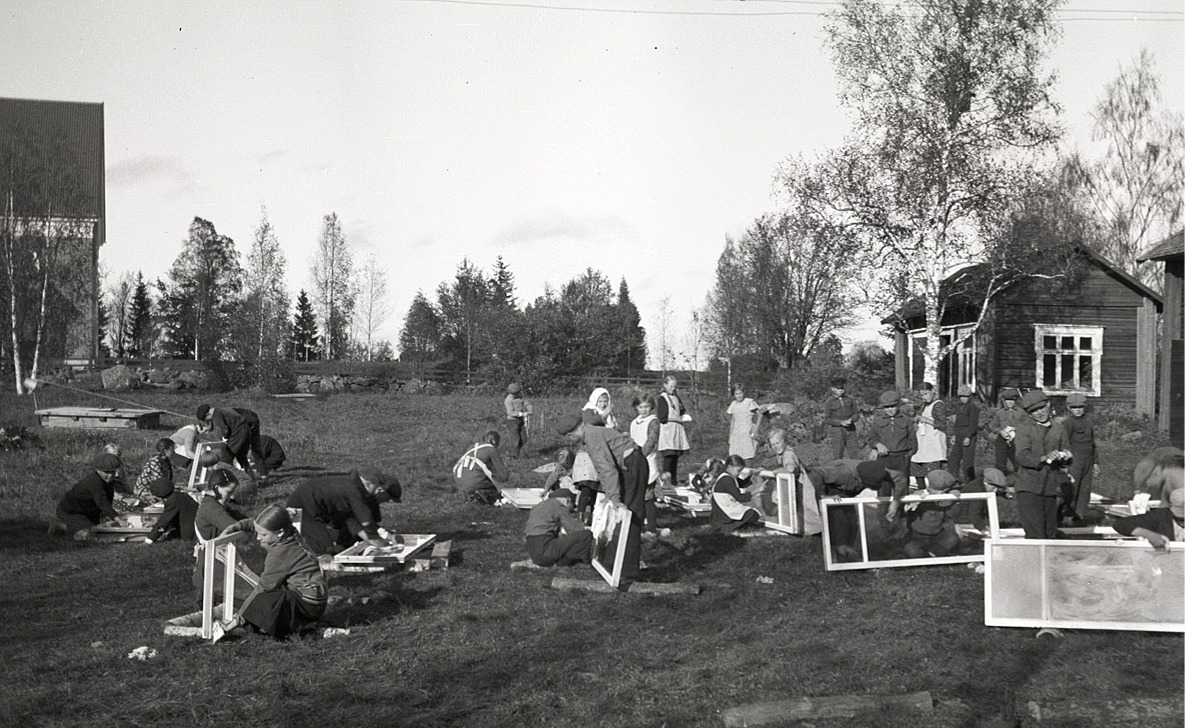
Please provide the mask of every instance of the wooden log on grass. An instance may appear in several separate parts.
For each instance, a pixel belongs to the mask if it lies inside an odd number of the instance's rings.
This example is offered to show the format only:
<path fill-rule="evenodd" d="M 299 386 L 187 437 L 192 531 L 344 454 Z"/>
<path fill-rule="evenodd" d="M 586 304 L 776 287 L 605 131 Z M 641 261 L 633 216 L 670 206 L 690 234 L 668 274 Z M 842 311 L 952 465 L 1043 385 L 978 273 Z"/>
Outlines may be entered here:
<path fill-rule="evenodd" d="M 634 582 L 629 585 L 627 592 L 633 594 L 668 595 L 686 594 L 691 595 L 698 595 L 701 590 L 700 585 L 673 583 L 656 583 Z M 551 582 L 550 588 L 560 590 L 573 590 L 606 593 L 615 593 L 619 591 L 601 579 L 597 581 L 556 576 Z"/>
<path fill-rule="evenodd" d="M 737 728 L 784 723 L 788 721 L 839 718 L 853 718 L 866 715 L 876 715 L 886 711 L 915 712 L 930 712 L 933 708 L 933 701 L 928 691 L 902 695 L 852 695 L 798 698 L 780 701 L 759 703 L 726 709 L 722 712 L 725 728 Z"/>
<path fill-rule="evenodd" d="M 1059 725 L 1090 724 L 1105 725 L 1169 725 L 1172 720 L 1180 721 L 1185 707 L 1185 700 L 1178 698 L 1133 698 L 1113 700 L 1076 700 L 1050 701 L 1042 703 L 1031 701 L 1025 706 L 1028 716 L 1037 723 L 1047 722 Z"/>

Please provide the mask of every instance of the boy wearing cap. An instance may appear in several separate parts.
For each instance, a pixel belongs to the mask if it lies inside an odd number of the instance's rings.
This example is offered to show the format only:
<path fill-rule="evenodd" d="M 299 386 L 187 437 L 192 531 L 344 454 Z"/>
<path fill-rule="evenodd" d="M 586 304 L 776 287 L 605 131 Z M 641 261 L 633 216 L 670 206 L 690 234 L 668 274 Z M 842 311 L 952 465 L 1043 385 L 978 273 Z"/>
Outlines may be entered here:
<path fill-rule="evenodd" d="M 531 561 L 538 566 L 546 567 L 555 565 L 566 566 L 582 563 L 591 563 L 593 538 L 591 531 L 570 512 L 577 494 L 565 488 L 559 488 L 550 492 L 545 499 L 531 509 L 525 529 L 526 548 Z"/>
<path fill-rule="evenodd" d="M 955 521 L 951 511 L 959 501 L 943 500 L 930 502 L 923 501 L 916 504 L 916 508 L 906 511 L 906 521 L 909 531 L 909 540 L 902 546 L 908 558 L 924 558 L 928 555 L 940 557 L 957 554 L 961 542 L 954 527 Z M 934 470 L 926 475 L 927 487 L 925 493 L 934 495 L 958 492 L 958 484 L 954 476 L 943 470 Z"/>
<path fill-rule="evenodd" d="M 261 450 L 260 437 L 260 421 L 257 415 L 250 409 L 213 407 L 207 403 L 197 406 L 197 418 L 204 428 L 227 442 L 222 457 L 225 463 L 237 462 L 242 470 L 249 474 L 253 472 L 247 453 L 254 454 L 258 468 L 258 479 L 267 480 L 268 470 Z"/>
<path fill-rule="evenodd" d="M 302 539 L 311 551 L 318 555 L 333 555 L 359 541 L 365 541 L 374 546 L 385 546 L 390 534 L 378 524 L 381 519 L 380 504 L 386 500 L 401 501 L 401 487 L 397 478 L 385 474 L 376 467 L 359 467 L 346 476 L 335 476 L 311 479 L 297 487 L 287 500 L 286 507 L 302 509 L 301 526 Z"/>
<path fill-rule="evenodd" d="M 979 409 L 973 400 L 974 392 L 969 384 L 961 384 L 958 390 L 959 405 L 955 413 L 948 467 L 949 472 L 959 481 L 966 482 L 973 479 L 979 418 Z"/>
<path fill-rule="evenodd" d="M 481 442 L 477 443 L 464 454 L 453 466 L 453 473 L 456 486 L 466 500 L 481 505 L 494 505 L 502 495 L 496 483 L 507 483 L 510 474 L 499 455 L 500 434 L 491 429 L 485 433 Z"/>
<path fill-rule="evenodd" d="M 1095 424 L 1093 416 L 1086 414 L 1086 396 L 1081 393 L 1072 393 L 1065 398 L 1069 416 L 1063 420 L 1062 425 L 1066 432 L 1072 457 L 1069 470 L 1072 481 L 1065 490 L 1062 511 L 1063 516 L 1069 519 L 1072 525 L 1079 525 L 1084 522 L 1090 499 L 1093 477 L 1098 474 L 1099 467 L 1095 461 L 1095 441 L 1094 432 Z"/>
<path fill-rule="evenodd" d="M 857 497 L 864 489 L 872 489 L 881 497 L 893 497 L 888 507 L 881 509 L 888 521 L 895 521 L 901 505 L 900 500 L 908 491 L 908 478 L 905 473 L 885 467 L 883 460 L 860 461 L 847 459 L 842 459 L 808 468 L 808 475 L 816 490 L 817 497 L 821 500 L 826 496 L 841 498 Z M 859 522 L 856 507 L 831 508 L 828 515 L 829 531 L 833 547 L 838 557 L 847 560 L 859 558 L 859 553 L 855 545 L 859 537 Z"/>
<path fill-rule="evenodd" d="M 841 459 L 854 453 L 856 446 L 856 430 L 855 423 L 858 413 L 858 407 L 853 398 L 845 394 L 846 380 L 840 376 L 831 380 L 830 395 L 823 401 L 823 421 L 827 427 L 832 446 L 832 459 Z"/>
<path fill-rule="evenodd" d="M 595 469 L 603 494 L 614 507 L 628 509 L 632 515 L 626 536 L 621 589 L 628 588 L 628 584 L 636 579 L 640 570 L 641 542 L 641 530 L 644 518 L 644 501 L 649 469 L 646 459 L 630 435 L 622 433 L 610 427 L 583 422 L 579 414 L 563 417 L 557 427 L 557 433 L 566 438 L 573 445 L 584 444 Z"/>
<path fill-rule="evenodd" d="M 880 395 L 878 412 L 873 416 L 870 425 L 869 438 L 874 455 L 885 467 L 908 475 L 910 471 L 910 460 L 917 447 L 916 430 L 913 418 L 900 411 L 900 394 L 895 391 L 886 391 Z"/>
<path fill-rule="evenodd" d="M 117 456 L 103 452 L 92 461 L 94 470 L 69 489 L 61 498 L 56 509 L 55 517 L 77 541 L 89 538 L 91 528 L 102 523 L 126 525 L 126 521 L 119 516 L 112 506 L 115 491 L 114 482 L 121 463 Z"/>
<path fill-rule="evenodd" d="M 510 438 L 508 445 L 512 450 L 515 457 L 519 456 L 526 439 L 525 422 L 532 412 L 532 406 L 522 397 L 521 386 L 517 383 L 510 383 L 504 402 L 504 406 L 506 414 L 506 424 Z"/>
<path fill-rule="evenodd" d="M 1007 479 L 1003 472 L 996 468 L 985 468 L 980 477 L 973 478 L 959 488 L 962 492 L 968 494 L 993 492 L 999 494 L 1004 493 L 1003 497 L 1011 499 L 1012 496 L 1006 494 L 1008 486 Z M 979 500 L 965 500 L 959 502 L 955 508 L 953 514 L 957 523 L 970 523 L 980 530 L 985 530 L 989 524 L 987 516 L 987 505 L 985 501 Z"/>
<path fill-rule="evenodd" d="M 1019 405 L 1029 418 L 1015 430 L 1016 461 L 1019 467 L 1016 484 L 1018 513 L 1027 539 L 1051 539 L 1057 537 L 1058 515 L 1058 502 L 1061 486 L 1067 477 L 1063 470 L 1071 455 L 1065 429 L 1052 423 L 1049 400 L 1042 390 L 1032 390 L 1022 397 Z"/>
<path fill-rule="evenodd" d="M 995 410 L 989 425 L 990 436 L 995 442 L 995 467 L 1005 473 L 1016 472 L 1018 468 L 1016 463 L 1014 438 L 1016 429 L 1029 418 L 1016 405 L 1021 393 L 1016 388 L 1005 388 L 1001 394 L 1001 407 Z"/>

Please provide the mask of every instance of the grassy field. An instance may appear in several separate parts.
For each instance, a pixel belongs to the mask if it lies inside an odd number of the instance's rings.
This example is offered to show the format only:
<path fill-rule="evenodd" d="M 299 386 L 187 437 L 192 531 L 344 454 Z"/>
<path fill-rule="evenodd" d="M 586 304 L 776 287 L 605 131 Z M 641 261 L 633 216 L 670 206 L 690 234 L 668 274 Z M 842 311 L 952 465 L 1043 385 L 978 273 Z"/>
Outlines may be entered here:
<path fill-rule="evenodd" d="M 257 636 L 209 644 L 162 635 L 164 620 L 194 611 L 189 544 L 99 545 L 46 536 L 44 518 L 65 488 L 86 473 L 93 453 L 107 440 L 119 441 L 134 474 L 160 432 L 38 431 L 44 450 L 0 453 L 0 646 L 0 726 L 270 725 L 283 726 L 720 726 L 723 708 L 801 696 L 930 691 L 938 704 L 926 717 L 883 714 L 873 721 L 817 720 L 814 726 L 1018 726 L 1028 701 L 1047 704 L 1181 696 L 1183 638 L 1144 633 L 1068 632 L 1064 639 L 1035 639 L 1035 630 L 984 628 L 982 577 L 961 566 L 825 573 L 819 539 L 718 537 L 690 518 L 666 513 L 662 524 L 675 530 L 673 539 L 645 546 L 648 580 L 701 584 L 701 596 L 656 597 L 562 592 L 547 589 L 553 571 L 511 572 L 508 563 L 525 557 L 521 534 L 526 512 L 462 504 L 450 490 L 449 466 L 483 429 L 501 424 L 499 399 L 467 396 L 343 395 L 297 403 L 258 396 L 133 393 L 132 400 L 187 414 L 202 400 L 253 408 L 289 452 L 289 467 L 261 495 L 262 502 L 281 501 L 300 480 L 372 462 L 399 474 L 405 485 L 404 504 L 384 506 L 384 521 L 405 532 L 434 533 L 453 542 L 453 565 L 446 571 L 334 577 L 330 593 L 343 598 L 326 615 L 327 625 L 351 628 L 350 636 L 275 643 Z M 1132 463 L 1160 440 L 1151 435 L 1137 443 L 1104 443 L 1100 492 L 1124 496 Z M 723 452 L 726 435 L 722 402 L 700 401 L 691 462 Z M 515 486 L 542 484 L 529 469 L 549 459 L 555 438 L 536 434 L 522 460 L 511 461 Z M 1 396 L 2 420 L 32 423 L 32 400 Z M 77 394 L 52 389 L 38 395 L 40 406 L 100 403 Z M 534 401 L 548 421 L 584 402 L 574 397 Z M 159 656 L 142 663 L 125 655 L 142 644 Z M 821 457 L 821 445 L 801 444 L 799 452 L 808 463 Z M 1057 725 L 1106 725 L 1090 715 Z M 593 574 L 560 570 L 562 575 L 594 578 Z"/>

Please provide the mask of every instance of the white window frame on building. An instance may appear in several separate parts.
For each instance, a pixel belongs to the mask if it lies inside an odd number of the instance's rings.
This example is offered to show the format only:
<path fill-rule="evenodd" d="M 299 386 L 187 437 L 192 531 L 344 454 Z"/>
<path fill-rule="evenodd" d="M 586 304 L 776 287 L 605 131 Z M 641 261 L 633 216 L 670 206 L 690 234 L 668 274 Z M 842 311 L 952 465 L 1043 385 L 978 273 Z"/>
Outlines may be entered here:
<path fill-rule="evenodd" d="M 960 385 L 967 384 L 976 392 L 977 331 L 973 331 L 958 346 L 956 350 L 949 353 L 945 365 L 947 369 L 945 373 L 950 383 L 949 387 L 951 392 L 956 392 Z M 925 329 L 916 329 L 908 332 L 909 346 L 906 347 L 908 360 L 907 365 L 908 382 L 911 389 L 915 389 L 921 385 L 922 381 L 914 381 L 913 373 L 915 369 L 915 352 L 919 349 L 924 349 L 927 333 Z M 942 326 L 941 336 L 944 341 L 952 341 L 975 327 L 969 324 Z M 957 371 L 957 381 L 953 381 L 951 374 Z"/>
<path fill-rule="evenodd" d="M 1062 395 L 1078 392 L 1093 396 L 1101 396 L 1101 377 L 1104 327 L 1054 324 L 1034 324 L 1035 376 L 1035 386 L 1049 394 Z M 1089 381 L 1084 381 L 1082 359 L 1090 359 Z M 1053 384 L 1045 384 L 1049 362 L 1055 367 L 1052 377 Z M 1073 370 L 1072 376 L 1067 379 L 1064 370 L 1069 361 Z M 1055 339 L 1052 348 L 1046 340 L 1051 337 Z"/>

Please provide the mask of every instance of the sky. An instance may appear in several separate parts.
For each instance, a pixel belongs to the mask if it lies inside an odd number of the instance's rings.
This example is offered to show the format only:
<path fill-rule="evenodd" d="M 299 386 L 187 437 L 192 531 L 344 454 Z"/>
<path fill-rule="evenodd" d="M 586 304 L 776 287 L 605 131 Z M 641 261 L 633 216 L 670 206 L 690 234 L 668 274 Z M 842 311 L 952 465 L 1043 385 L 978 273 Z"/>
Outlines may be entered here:
<path fill-rule="evenodd" d="M 288 260 L 289 289 L 309 288 L 310 262 L 324 214 L 337 212 L 357 263 L 372 254 L 387 272 L 392 313 L 379 335 L 396 343 L 400 324 L 417 289 L 430 296 L 465 257 L 488 271 L 500 255 L 516 277 L 520 305 L 592 268 L 618 283 L 624 276 L 652 338 L 661 301 L 668 296 L 677 348 L 691 312 L 711 288 L 726 235 L 740 236 L 758 215 L 776 210 L 773 182 L 778 163 L 794 154 L 811 157 L 840 144 L 850 127 L 824 41 L 825 14 L 839 7 L 823 0 L 506 0 L 124 2 L 21 0 L 0 10 L 0 96 L 104 103 L 108 237 L 100 255 L 110 284 L 125 270 L 163 277 L 197 215 L 234 239 L 244 257 L 264 206 Z M 1155 56 L 1165 107 L 1185 112 L 1185 14 L 1179 0 L 1069 0 L 1058 15 L 1064 34 L 1045 65 L 1059 76 L 1055 91 L 1069 145 L 1092 154 L 1090 112 L 1105 85 L 1146 48 Z M 848 342 L 876 337 L 875 323 L 844 332 Z"/>

